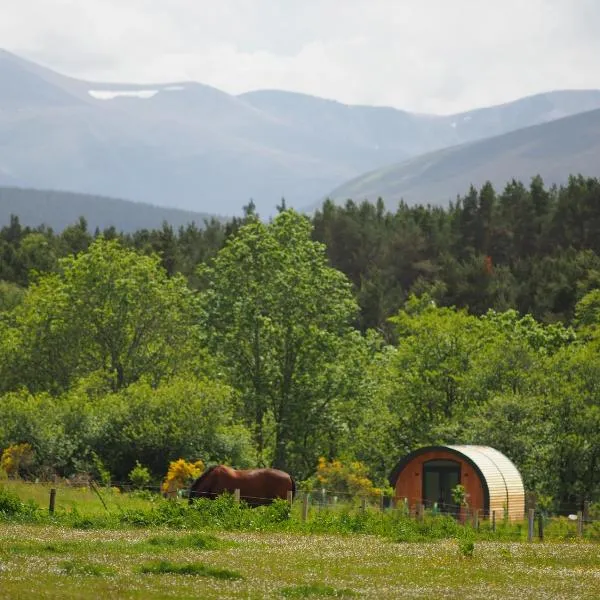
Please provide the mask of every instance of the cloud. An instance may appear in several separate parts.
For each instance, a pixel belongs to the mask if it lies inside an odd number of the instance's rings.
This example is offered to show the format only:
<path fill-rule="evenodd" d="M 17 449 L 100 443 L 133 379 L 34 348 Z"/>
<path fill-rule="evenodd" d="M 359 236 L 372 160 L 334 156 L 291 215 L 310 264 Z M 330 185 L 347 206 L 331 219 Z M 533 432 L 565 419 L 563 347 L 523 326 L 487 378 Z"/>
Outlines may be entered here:
<path fill-rule="evenodd" d="M 297 3 L 280 0 L 127 0 L 3 0 L 0 39 L 5 48 L 70 75 L 99 81 L 162 82 L 190 79 L 213 85 L 231 93 L 264 88 L 286 89 L 327 97 L 350 103 L 389 105 L 422 112 L 452 112 L 505 101 L 549 89 L 600 87 L 597 57 L 600 53 L 600 4 L 595 0 L 371 0 L 306 0 Z"/>

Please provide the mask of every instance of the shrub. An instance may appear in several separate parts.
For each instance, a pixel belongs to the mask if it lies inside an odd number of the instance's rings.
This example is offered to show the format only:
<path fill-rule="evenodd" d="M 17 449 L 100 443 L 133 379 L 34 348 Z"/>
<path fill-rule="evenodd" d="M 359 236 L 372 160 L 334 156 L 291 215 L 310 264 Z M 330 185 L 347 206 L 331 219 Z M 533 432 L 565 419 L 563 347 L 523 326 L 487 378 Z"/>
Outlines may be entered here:
<path fill-rule="evenodd" d="M 377 496 L 381 494 L 381 490 L 374 487 L 372 482 L 367 476 L 367 469 L 365 465 L 360 462 L 355 461 L 345 465 L 339 460 L 334 460 L 328 463 L 325 458 L 321 457 L 318 462 L 316 474 L 313 482 L 322 487 L 342 494 L 346 493 L 352 496 Z"/>
<path fill-rule="evenodd" d="M 34 457 L 34 452 L 32 446 L 27 443 L 23 443 L 19 444 L 14 444 L 5 449 L 0 460 L 0 468 L 10 477 L 18 477 L 21 472 L 29 467 L 33 463 Z"/>
<path fill-rule="evenodd" d="M 472 558 L 473 556 L 475 546 L 473 540 L 469 538 L 459 538 L 457 541 L 460 555 L 466 558 Z"/>
<path fill-rule="evenodd" d="M 135 466 L 129 474 L 129 479 L 135 488 L 139 489 L 149 484 L 151 477 L 149 469 L 146 467 L 141 465 L 139 461 L 136 460 Z"/>
<path fill-rule="evenodd" d="M 23 505 L 18 496 L 10 490 L 0 486 L 0 513 L 9 516 L 15 515 L 21 513 L 23 509 Z"/>
<path fill-rule="evenodd" d="M 191 463 L 181 458 L 170 463 L 167 475 L 162 485 L 162 491 L 170 497 L 174 496 L 178 490 L 182 489 L 190 485 L 204 470 L 204 464 L 201 460 Z"/>

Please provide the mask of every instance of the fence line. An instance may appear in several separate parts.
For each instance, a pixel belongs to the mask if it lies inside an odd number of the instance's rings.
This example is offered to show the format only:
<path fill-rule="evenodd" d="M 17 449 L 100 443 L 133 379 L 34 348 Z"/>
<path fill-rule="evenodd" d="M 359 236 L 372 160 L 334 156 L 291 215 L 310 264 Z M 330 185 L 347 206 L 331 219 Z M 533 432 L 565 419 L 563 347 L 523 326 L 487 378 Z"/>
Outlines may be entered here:
<path fill-rule="evenodd" d="M 381 495 L 354 495 L 347 492 L 334 492 L 322 489 L 318 491 L 298 490 L 295 497 L 287 497 L 288 503 L 293 504 L 301 497 L 303 514 L 307 515 L 310 507 L 316 507 L 320 510 L 346 504 L 342 501 L 338 502 L 339 497 L 348 499 L 363 511 L 376 511 L 398 513 L 421 520 L 426 516 L 450 516 L 472 524 L 477 529 L 481 522 L 489 522 L 494 532 L 499 524 L 510 520 L 504 511 L 492 510 L 472 510 L 467 506 L 460 509 L 457 504 L 436 503 L 429 507 L 419 498 L 400 498 Z M 76 488 L 90 487 L 96 483 L 91 480 L 85 483 L 61 486 L 55 483 L 45 482 L 19 481 L 31 485 L 51 486 L 49 511 L 53 513 L 57 492 L 61 487 Z M 537 509 L 528 509 L 525 520 L 529 531 L 533 529 L 532 520 L 538 518 L 538 535 L 542 540 L 545 523 L 556 519 Z M 600 519 L 591 519 L 588 510 L 573 510 L 571 519 L 576 527 L 577 535 L 582 535 L 586 525 L 598 523 Z M 110 482 L 131 491 L 142 490 L 151 491 L 162 490 L 162 486 L 134 486 L 130 483 L 120 482 Z M 240 495 L 238 490 L 233 490 L 235 500 L 270 501 L 273 499 L 267 497 Z M 220 493 L 198 493 L 199 497 L 216 498 Z M 179 490 L 182 497 L 188 498 L 189 488 Z M 108 486 L 100 486 L 100 490 L 104 489 Z M 388 498 L 388 505 L 383 501 Z M 579 507 L 568 505 L 574 508 Z"/>

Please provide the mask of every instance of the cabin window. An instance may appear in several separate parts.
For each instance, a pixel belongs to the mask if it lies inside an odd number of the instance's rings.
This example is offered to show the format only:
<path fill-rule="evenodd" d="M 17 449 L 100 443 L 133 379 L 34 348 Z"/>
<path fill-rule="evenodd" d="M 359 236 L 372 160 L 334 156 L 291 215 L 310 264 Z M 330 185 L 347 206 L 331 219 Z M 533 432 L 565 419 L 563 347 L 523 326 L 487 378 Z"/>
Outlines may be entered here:
<path fill-rule="evenodd" d="M 451 460 L 432 460 L 423 463 L 423 491 L 422 495 L 423 501 L 426 507 L 431 508 L 435 506 L 442 512 L 457 512 L 459 508 L 454 502 L 452 498 L 452 489 L 461 481 L 461 468 L 459 462 Z"/>

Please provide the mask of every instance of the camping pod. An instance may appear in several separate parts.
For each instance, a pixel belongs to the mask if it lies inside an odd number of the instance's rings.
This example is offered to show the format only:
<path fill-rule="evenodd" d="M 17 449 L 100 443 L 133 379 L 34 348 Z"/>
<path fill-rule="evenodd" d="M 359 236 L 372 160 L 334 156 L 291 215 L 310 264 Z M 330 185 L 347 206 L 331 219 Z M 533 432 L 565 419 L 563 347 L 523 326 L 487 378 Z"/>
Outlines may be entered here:
<path fill-rule="evenodd" d="M 403 457 L 392 471 L 389 480 L 395 492 L 396 503 L 405 501 L 411 509 L 415 510 L 418 505 L 423 505 L 428 509 L 464 517 L 466 510 L 479 512 L 482 517 L 491 517 L 494 513 L 497 519 L 507 519 L 511 521 L 523 520 L 525 515 L 525 495 L 522 478 L 516 466 L 502 453 L 490 447 L 474 445 L 453 445 L 451 446 L 432 446 L 421 448 Z M 454 490 L 459 483 L 464 487 L 466 502 L 461 506 Z"/>

